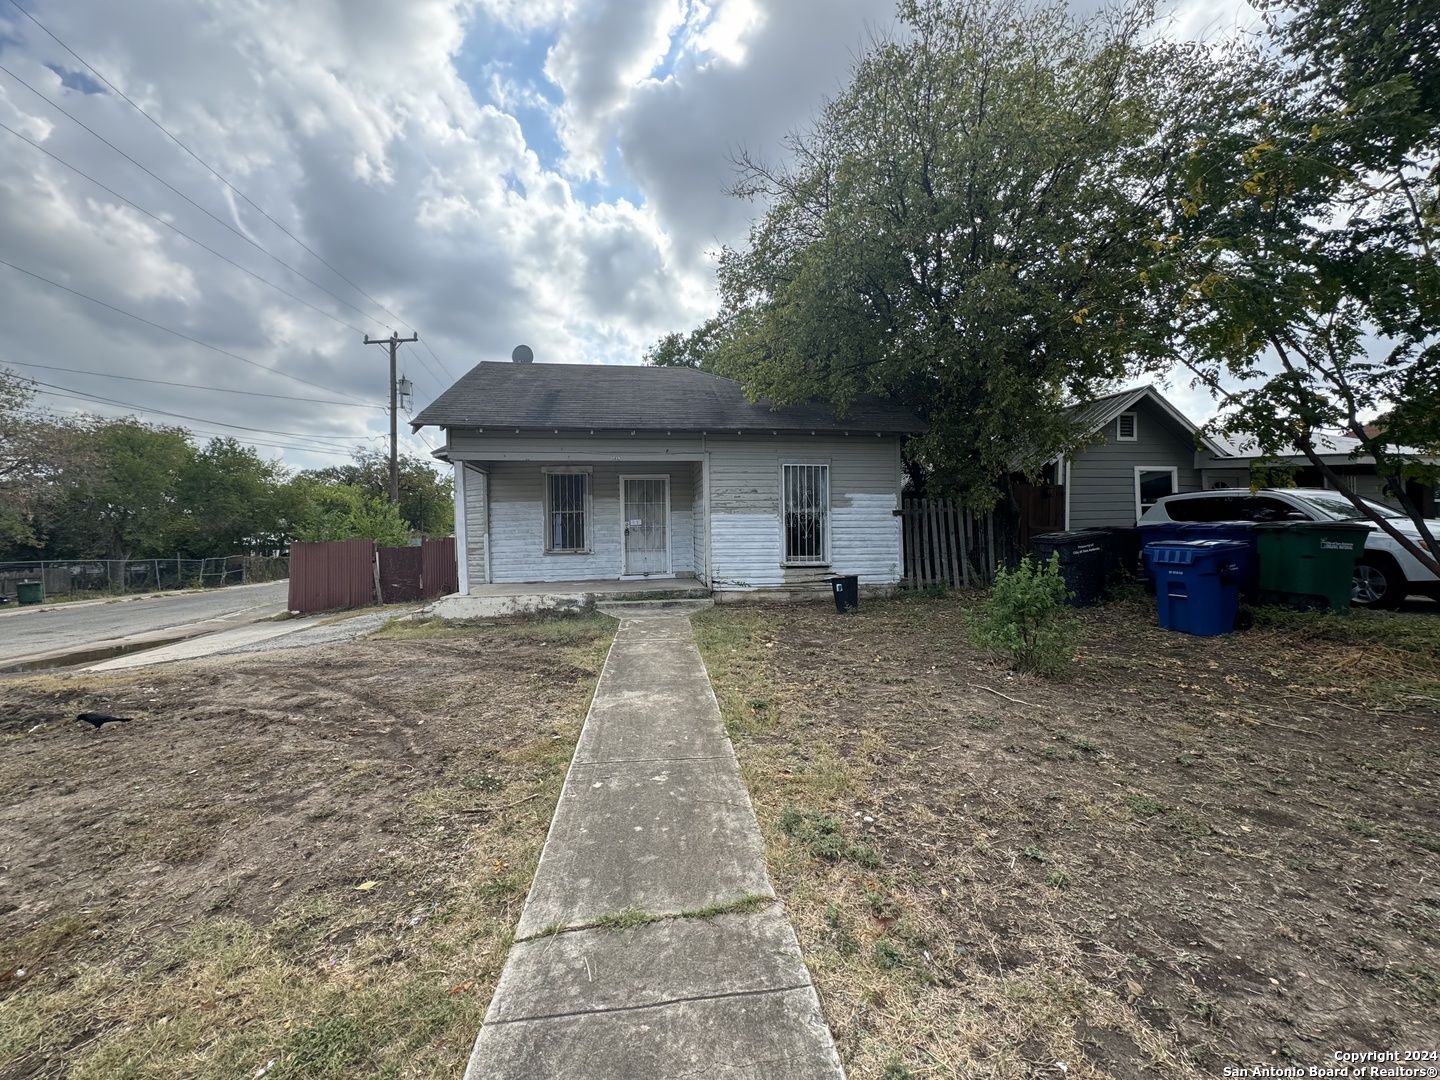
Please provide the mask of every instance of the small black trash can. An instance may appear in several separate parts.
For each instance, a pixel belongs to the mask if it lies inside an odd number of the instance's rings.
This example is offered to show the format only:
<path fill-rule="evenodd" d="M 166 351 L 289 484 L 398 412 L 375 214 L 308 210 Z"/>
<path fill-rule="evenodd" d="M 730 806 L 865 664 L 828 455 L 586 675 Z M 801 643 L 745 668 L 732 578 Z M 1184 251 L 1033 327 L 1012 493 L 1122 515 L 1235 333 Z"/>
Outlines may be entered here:
<path fill-rule="evenodd" d="M 1110 531 L 1101 529 L 1090 529 L 1046 533 L 1034 536 L 1031 541 L 1038 562 L 1047 566 L 1053 554 L 1059 554 L 1060 572 L 1070 596 L 1069 603 L 1074 606 L 1089 606 L 1098 602 L 1105 592 L 1110 551 Z"/>
<path fill-rule="evenodd" d="M 858 609 L 858 576 L 852 575 L 845 576 L 838 575 L 827 578 L 832 587 L 837 611 L 842 614 Z"/>

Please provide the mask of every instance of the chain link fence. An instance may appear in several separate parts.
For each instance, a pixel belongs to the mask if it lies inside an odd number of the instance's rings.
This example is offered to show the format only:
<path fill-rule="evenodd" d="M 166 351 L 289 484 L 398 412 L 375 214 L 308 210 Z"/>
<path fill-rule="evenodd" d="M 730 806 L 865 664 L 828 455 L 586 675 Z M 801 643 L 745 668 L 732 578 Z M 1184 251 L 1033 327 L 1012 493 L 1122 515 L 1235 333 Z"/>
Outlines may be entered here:
<path fill-rule="evenodd" d="M 20 582 L 43 582 L 46 598 L 98 597 L 194 588 L 206 588 L 282 580 L 288 577 L 289 561 L 287 557 L 233 555 L 213 558 L 51 560 L 24 562 L 0 562 L 0 600 L 14 602 Z"/>

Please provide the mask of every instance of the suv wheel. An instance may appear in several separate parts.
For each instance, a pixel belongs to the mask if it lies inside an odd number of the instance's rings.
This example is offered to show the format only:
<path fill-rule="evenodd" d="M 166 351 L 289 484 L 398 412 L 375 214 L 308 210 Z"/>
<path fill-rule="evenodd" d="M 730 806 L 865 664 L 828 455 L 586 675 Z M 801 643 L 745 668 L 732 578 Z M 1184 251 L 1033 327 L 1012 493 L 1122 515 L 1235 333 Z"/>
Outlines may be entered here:
<path fill-rule="evenodd" d="M 1406 583 L 1397 566 L 1390 560 L 1368 555 L 1362 557 L 1353 570 L 1351 599 L 1354 606 L 1372 609 L 1391 609 L 1396 607 L 1404 600 L 1407 590 Z"/>

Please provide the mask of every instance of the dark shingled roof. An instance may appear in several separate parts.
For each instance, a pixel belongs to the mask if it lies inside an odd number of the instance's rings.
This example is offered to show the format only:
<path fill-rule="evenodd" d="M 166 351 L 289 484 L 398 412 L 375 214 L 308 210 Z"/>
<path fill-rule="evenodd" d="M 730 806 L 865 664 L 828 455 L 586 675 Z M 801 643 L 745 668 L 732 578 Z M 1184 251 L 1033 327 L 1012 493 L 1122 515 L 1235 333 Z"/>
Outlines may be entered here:
<path fill-rule="evenodd" d="M 504 428 L 528 430 L 765 431 L 921 433 L 926 427 L 906 409 L 874 400 L 856 401 L 841 419 L 828 404 L 817 404 L 772 410 L 766 403 L 750 403 L 738 382 L 681 367 L 482 362 L 470 370 L 411 421 L 413 429 L 428 425 L 446 428 Z"/>

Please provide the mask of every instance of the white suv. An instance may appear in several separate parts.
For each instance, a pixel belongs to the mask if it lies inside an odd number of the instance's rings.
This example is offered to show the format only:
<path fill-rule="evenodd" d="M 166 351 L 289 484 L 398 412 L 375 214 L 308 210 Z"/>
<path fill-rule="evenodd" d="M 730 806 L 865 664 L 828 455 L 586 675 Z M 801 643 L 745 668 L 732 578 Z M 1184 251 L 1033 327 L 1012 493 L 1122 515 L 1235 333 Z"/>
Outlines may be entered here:
<path fill-rule="evenodd" d="M 1345 496 L 1333 490 L 1306 488 L 1261 490 L 1254 493 L 1243 489 L 1222 489 L 1166 496 L 1145 512 L 1137 524 L 1209 522 L 1342 521 L 1367 524 L 1372 529 L 1352 579 L 1352 604 L 1369 608 L 1394 608 L 1411 592 L 1440 598 L 1440 581 L 1376 524 L 1365 520 Z M 1409 517 L 1383 504 L 1366 499 L 1367 504 L 1422 547 L 1426 546 Z M 1431 534 L 1440 530 L 1439 520 Z"/>

